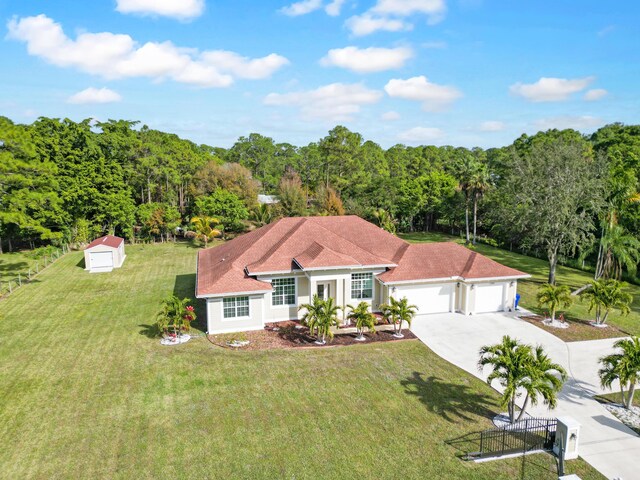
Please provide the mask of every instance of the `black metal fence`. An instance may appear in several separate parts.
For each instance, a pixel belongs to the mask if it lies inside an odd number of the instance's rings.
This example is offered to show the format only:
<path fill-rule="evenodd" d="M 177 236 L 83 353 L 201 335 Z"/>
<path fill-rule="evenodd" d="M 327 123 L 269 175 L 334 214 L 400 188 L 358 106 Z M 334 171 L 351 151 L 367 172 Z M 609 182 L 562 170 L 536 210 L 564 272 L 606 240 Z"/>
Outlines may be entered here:
<path fill-rule="evenodd" d="M 557 426 L 557 420 L 552 418 L 529 418 L 513 425 L 509 425 L 503 428 L 492 429 L 470 434 L 447 442 L 462 451 L 462 458 L 473 460 L 500 457 L 505 455 L 520 454 L 525 454 L 532 451 L 538 451 L 551 450 L 554 444 Z"/>

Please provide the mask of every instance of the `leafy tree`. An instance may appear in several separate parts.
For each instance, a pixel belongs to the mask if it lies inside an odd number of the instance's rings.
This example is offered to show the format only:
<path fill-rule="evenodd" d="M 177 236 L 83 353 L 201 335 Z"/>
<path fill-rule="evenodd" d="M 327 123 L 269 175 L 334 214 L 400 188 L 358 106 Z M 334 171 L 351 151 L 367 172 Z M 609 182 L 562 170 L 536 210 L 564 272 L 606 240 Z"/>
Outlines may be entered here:
<path fill-rule="evenodd" d="M 318 142 L 321 155 L 324 160 L 325 186 L 328 187 L 332 185 L 340 192 L 346 185 L 350 181 L 346 178 L 347 172 L 352 176 L 358 176 L 363 170 L 363 166 L 358 160 L 359 151 L 362 144 L 362 136 L 358 133 L 351 132 L 345 126 L 337 126 L 328 133 L 328 135 Z"/>
<path fill-rule="evenodd" d="M 636 336 L 627 339 L 620 339 L 614 343 L 614 347 L 621 351 L 605 356 L 600 359 L 601 367 L 599 373 L 602 388 L 610 388 L 615 381 L 619 382 L 621 397 L 623 405 L 628 409 L 632 408 L 636 385 L 640 379 L 640 338 Z M 628 394 L 625 396 L 625 389 Z"/>
<path fill-rule="evenodd" d="M 581 297 L 589 301 L 589 312 L 595 311 L 597 325 L 602 325 L 606 324 L 608 316 L 612 310 L 618 310 L 622 315 L 627 315 L 631 310 L 630 306 L 633 300 L 632 295 L 625 290 L 626 283 L 611 279 L 606 280 L 596 280 L 585 290 L 581 293 Z"/>
<path fill-rule="evenodd" d="M 227 159 L 232 162 L 236 162 L 249 169 L 254 178 L 263 182 L 267 191 L 272 191 L 276 187 L 278 180 L 272 165 L 276 157 L 276 147 L 272 138 L 266 137 L 257 133 L 252 133 L 247 137 L 240 137 L 227 154 Z"/>
<path fill-rule="evenodd" d="M 486 366 L 490 367 L 491 371 L 487 378 L 487 382 L 490 386 L 494 379 L 498 381 L 504 390 L 501 400 L 501 406 L 507 407 L 511 423 L 518 421 L 524 414 L 529 402 L 536 405 L 540 395 L 545 405 L 555 406 L 557 402 L 557 395 L 567 377 L 566 371 L 559 364 L 553 363 L 540 346 L 533 348 L 507 336 L 503 336 L 501 343 L 493 345 L 484 346 L 480 349 L 478 365 L 479 370 L 483 371 Z M 517 399 L 524 393 L 526 394 L 520 413 L 516 418 Z"/>
<path fill-rule="evenodd" d="M 554 284 L 559 255 L 573 255 L 592 240 L 595 227 L 594 220 L 602 209 L 604 189 L 602 163 L 593 156 L 590 145 L 575 132 L 570 131 L 564 132 L 551 131 L 534 137 L 522 136 L 511 150 L 511 167 L 493 193 L 500 199 L 493 203 L 491 209 L 499 229 L 511 234 L 516 231 L 520 236 L 522 246 L 526 248 L 544 248 L 549 262 L 549 274 L 548 283 Z"/>
<path fill-rule="evenodd" d="M 196 238 L 204 242 L 204 246 L 206 249 L 208 242 L 222 235 L 222 227 L 218 219 L 211 217 L 203 216 L 205 217 L 195 217 L 191 219 L 191 223 L 195 230 Z"/>
<path fill-rule="evenodd" d="M 376 320 L 374 315 L 370 311 L 370 307 L 368 303 L 363 301 L 359 303 L 356 307 L 349 305 L 346 307 L 350 309 L 349 315 L 348 313 L 347 318 L 351 323 L 354 323 L 358 334 L 356 340 L 363 341 L 367 338 L 364 337 L 364 329 L 367 328 L 370 332 L 374 333 L 376 332 L 375 327 Z"/>
<path fill-rule="evenodd" d="M 195 201 L 195 212 L 200 216 L 205 216 L 219 218 L 228 230 L 235 231 L 240 231 L 244 229 L 242 221 L 247 220 L 249 216 L 249 212 L 243 202 L 234 194 L 226 190 L 219 188 L 207 196 L 197 198 Z"/>
<path fill-rule="evenodd" d="M 294 174 L 287 177 L 282 178 L 279 185 L 279 197 L 280 201 L 278 207 L 284 216 L 290 217 L 301 216 L 306 213 L 306 201 L 305 196 L 299 176 Z"/>
<path fill-rule="evenodd" d="M 552 321 L 555 321 L 555 315 L 558 308 L 562 306 L 568 308 L 572 305 L 573 301 L 570 288 L 565 285 L 560 286 L 549 284 L 548 283 L 541 286 L 537 294 L 537 298 L 538 304 L 549 308 L 551 312 L 551 317 Z"/>
<path fill-rule="evenodd" d="M 398 300 L 390 296 L 388 304 L 384 304 L 380 306 L 383 316 L 388 323 L 392 323 L 394 327 L 394 336 L 398 338 L 403 338 L 402 330 L 403 322 L 406 322 L 409 327 L 417 311 L 417 306 L 408 304 L 408 300 L 405 296 L 402 299 Z"/>
<path fill-rule="evenodd" d="M 321 214 L 325 215 L 340 216 L 345 214 L 345 210 L 342 201 L 336 192 L 330 187 L 321 186 L 316 193 L 316 199 Z"/>
<path fill-rule="evenodd" d="M 218 189 L 224 189 L 238 196 L 244 203 L 247 208 L 254 208 L 257 204 L 257 197 L 260 186 L 260 182 L 254 179 L 250 171 L 239 163 L 229 163 L 221 164 L 219 159 L 211 160 L 195 173 L 189 190 L 194 197 L 208 196 Z"/>

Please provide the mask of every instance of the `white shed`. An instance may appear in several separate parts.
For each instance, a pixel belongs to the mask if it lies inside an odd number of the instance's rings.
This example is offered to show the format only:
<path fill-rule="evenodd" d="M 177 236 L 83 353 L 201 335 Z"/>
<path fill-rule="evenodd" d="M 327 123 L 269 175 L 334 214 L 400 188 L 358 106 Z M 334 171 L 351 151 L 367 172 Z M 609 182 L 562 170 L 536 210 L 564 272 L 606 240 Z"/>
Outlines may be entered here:
<path fill-rule="evenodd" d="M 124 249 L 124 239 L 116 236 L 106 235 L 95 240 L 88 245 L 84 252 L 85 256 L 85 269 L 92 273 L 103 272 L 109 272 L 116 268 L 121 267 L 126 257 Z"/>

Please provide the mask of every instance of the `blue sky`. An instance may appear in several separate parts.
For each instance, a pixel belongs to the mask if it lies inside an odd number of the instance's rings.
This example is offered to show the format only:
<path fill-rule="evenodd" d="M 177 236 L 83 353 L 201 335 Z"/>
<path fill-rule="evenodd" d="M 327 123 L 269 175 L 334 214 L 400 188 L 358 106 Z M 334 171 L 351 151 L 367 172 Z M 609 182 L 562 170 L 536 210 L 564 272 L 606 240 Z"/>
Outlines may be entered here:
<path fill-rule="evenodd" d="M 509 144 L 523 132 L 572 127 L 588 133 L 610 122 L 639 123 L 640 33 L 640 6 L 637 2 L 441 0 L 261 0 L 98 0 L 84 1 L 0 0 L 3 33 L 0 51 L 0 113 L 18 122 L 32 122 L 37 116 L 133 120 L 207 144 L 229 148 L 239 136 L 257 132 L 298 145 L 317 140 L 336 124 L 343 124 L 388 148 L 396 143 L 491 147 Z"/>

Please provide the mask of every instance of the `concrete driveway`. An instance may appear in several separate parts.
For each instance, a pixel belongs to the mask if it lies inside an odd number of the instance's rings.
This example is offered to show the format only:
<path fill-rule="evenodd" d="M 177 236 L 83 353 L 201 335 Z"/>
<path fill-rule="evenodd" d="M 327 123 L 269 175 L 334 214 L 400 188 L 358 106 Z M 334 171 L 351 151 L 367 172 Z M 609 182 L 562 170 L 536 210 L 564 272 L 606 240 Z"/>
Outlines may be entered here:
<path fill-rule="evenodd" d="M 479 378 L 486 380 L 487 373 L 477 371 L 478 352 L 482 346 L 500 342 L 503 335 L 509 335 L 526 343 L 542 345 L 553 360 L 565 367 L 570 377 L 559 396 L 558 406 L 552 411 L 541 405 L 527 409 L 533 416 L 571 416 L 582 425 L 579 452 L 582 457 L 609 479 L 620 478 L 624 480 L 640 479 L 640 437 L 624 425 L 592 398 L 594 394 L 602 393 L 597 374 L 599 357 L 612 352 L 613 339 L 566 343 L 545 331 L 517 318 L 514 314 L 497 313 L 469 316 L 450 314 L 416 316 L 410 330 L 438 355 Z M 495 381 L 493 387 L 500 391 L 499 385 Z"/>

